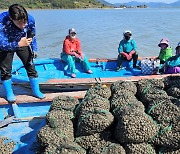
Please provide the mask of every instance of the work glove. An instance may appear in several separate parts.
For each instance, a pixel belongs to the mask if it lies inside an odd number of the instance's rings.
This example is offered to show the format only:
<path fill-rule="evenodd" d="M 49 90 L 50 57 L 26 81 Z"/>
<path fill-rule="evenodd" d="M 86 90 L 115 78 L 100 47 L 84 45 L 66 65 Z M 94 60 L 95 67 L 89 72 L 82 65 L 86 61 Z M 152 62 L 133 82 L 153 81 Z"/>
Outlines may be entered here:
<path fill-rule="evenodd" d="M 131 56 L 132 58 L 132 56 L 135 52 L 133 49 L 129 54 Z"/>
<path fill-rule="evenodd" d="M 121 53 L 127 60 L 131 60 L 132 58 L 132 56 L 131 56 L 125 52 L 121 52 Z"/>
<path fill-rule="evenodd" d="M 81 51 L 80 56 L 83 61 L 84 59 L 84 55 Z"/>
<path fill-rule="evenodd" d="M 128 55 L 127 59 L 129 62 L 132 58 L 132 56 L 130 55 Z"/>
<path fill-rule="evenodd" d="M 81 56 L 79 54 L 75 53 L 74 56 L 79 59 L 81 59 Z"/>

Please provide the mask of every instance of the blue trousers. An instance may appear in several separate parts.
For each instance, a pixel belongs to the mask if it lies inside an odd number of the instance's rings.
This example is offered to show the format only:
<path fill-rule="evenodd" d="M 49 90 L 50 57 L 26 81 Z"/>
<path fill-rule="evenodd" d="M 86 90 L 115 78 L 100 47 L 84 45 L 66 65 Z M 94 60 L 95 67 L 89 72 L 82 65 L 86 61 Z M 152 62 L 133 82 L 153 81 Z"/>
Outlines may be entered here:
<path fill-rule="evenodd" d="M 76 68 L 75 67 L 75 63 L 76 61 L 80 61 L 82 63 L 83 67 L 85 70 L 86 71 L 91 69 L 90 66 L 88 59 L 84 54 L 84 59 L 82 60 L 75 57 L 76 56 L 69 55 L 63 52 L 62 54 L 61 52 L 61 59 L 67 63 L 71 73 L 73 73 L 71 74 L 75 73 Z"/>

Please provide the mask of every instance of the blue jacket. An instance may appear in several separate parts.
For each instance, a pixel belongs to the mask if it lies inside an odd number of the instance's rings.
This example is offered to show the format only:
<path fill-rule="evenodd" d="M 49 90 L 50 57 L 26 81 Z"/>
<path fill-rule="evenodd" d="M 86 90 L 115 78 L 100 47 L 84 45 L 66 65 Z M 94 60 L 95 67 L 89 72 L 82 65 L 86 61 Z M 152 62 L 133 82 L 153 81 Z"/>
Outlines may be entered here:
<path fill-rule="evenodd" d="M 18 49 L 18 43 L 22 37 L 27 37 L 27 32 L 33 32 L 35 35 L 36 30 L 35 29 L 35 21 L 33 17 L 28 14 L 28 20 L 26 25 L 24 29 L 20 29 L 16 26 L 15 25 L 9 17 L 9 12 L 4 12 L 0 14 L 0 51 L 14 51 Z M 37 51 L 37 46 L 36 37 L 34 37 L 32 43 L 31 42 L 31 47 L 33 51 Z"/>
<path fill-rule="evenodd" d="M 166 66 L 171 67 L 173 67 L 180 66 L 180 54 L 173 56 L 168 59 L 167 58 L 166 65 Z"/>
<path fill-rule="evenodd" d="M 135 41 L 131 38 L 131 39 L 127 41 L 124 39 L 123 39 L 120 41 L 118 51 L 119 53 L 124 52 L 128 53 L 132 51 L 133 50 L 137 52 L 137 46 Z"/>

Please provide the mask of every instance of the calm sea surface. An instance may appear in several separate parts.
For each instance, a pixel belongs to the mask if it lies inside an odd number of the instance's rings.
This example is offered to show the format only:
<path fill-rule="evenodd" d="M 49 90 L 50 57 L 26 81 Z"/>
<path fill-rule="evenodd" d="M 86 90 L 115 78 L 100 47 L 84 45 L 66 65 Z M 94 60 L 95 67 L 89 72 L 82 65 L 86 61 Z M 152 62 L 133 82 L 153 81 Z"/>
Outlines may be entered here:
<path fill-rule="evenodd" d="M 138 51 L 140 56 L 154 56 L 158 55 L 159 51 L 159 47 L 157 45 L 161 39 L 161 38 L 165 37 L 169 39 L 171 45 L 174 51 L 177 44 L 180 40 L 180 9 L 175 8 L 167 9 L 152 9 L 150 8 L 146 9 L 94 9 L 72 10 L 29 10 L 29 13 L 35 17 L 37 30 L 38 52 L 38 58 L 59 57 L 62 50 L 63 41 L 68 32 L 68 29 L 74 27 L 77 31 L 77 37 L 81 40 L 82 48 L 85 54 L 90 58 L 113 58 L 117 57 L 117 50 L 119 42 L 122 38 L 122 34 L 124 30 L 132 30 L 133 38 L 137 41 Z"/>

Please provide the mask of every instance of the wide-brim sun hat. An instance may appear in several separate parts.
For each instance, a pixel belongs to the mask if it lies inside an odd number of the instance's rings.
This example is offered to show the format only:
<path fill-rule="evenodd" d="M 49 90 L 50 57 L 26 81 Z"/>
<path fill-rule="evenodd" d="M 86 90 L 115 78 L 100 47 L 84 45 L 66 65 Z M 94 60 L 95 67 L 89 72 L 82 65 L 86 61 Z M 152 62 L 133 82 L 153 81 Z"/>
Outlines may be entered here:
<path fill-rule="evenodd" d="M 158 45 L 160 48 L 161 44 L 167 44 L 165 45 L 169 46 L 169 40 L 166 38 L 162 38 L 164 39 L 161 39 L 160 43 Z"/>

